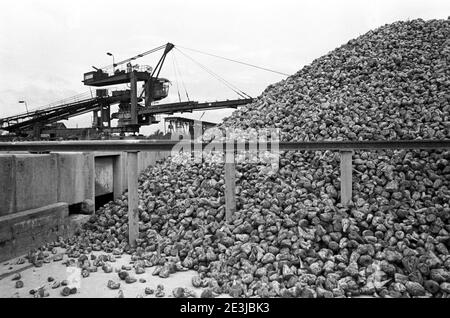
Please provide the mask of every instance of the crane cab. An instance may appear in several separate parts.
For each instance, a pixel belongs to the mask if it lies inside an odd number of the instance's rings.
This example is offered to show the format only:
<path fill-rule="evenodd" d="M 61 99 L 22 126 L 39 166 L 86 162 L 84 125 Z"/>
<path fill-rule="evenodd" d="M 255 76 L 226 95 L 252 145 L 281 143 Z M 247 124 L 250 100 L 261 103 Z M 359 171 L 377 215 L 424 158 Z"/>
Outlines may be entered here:
<path fill-rule="evenodd" d="M 105 72 L 99 69 L 98 70 L 90 72 L 85 73 L 83 83 L 84 81 L 85 85 L 88 85 L 97 81 L 102 80 L 103 80 L 109 77 L 108 73 Z"/>
<path fill-rule="evenodd" d="M 156 80 L 158 81 L 154 81 L 152 87 L 152 98 L 155 102 L 156 101 L 163 99 L 167 97 L 169 92 L 170 81 L 166 79 L 162 78 L 160 78 Z"/>
<path fill-rule="evenodd" d="M 99 69 L 98 70 L 90 72 L 84 74 L 83 84 L 88 86 L 101 87 L 113 85 L 126 84 L 130 83 L 130 72 L 134 71 L 137 81 L 141 81 L 145 82 L 144 88 L 147 85 L 149 90 L 149 95 L 153 101 L 158 101 L 167 97 L 169 92 L 170 81 L 164 78 L 153 78 L 151 73 L 147 69 L 143 71 L 139 70 L 131 70 L 128 72 L 117 70 L 114 74 L 110 74 Z"/>

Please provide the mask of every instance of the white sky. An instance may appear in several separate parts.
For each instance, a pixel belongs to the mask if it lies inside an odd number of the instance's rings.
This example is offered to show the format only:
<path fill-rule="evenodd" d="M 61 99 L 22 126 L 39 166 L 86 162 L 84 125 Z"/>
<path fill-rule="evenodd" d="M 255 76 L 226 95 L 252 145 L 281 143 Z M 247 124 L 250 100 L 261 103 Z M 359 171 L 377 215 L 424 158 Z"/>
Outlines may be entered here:
<path fill-rule="evenodd" d="M 450 17 L 450 1 L 446 0 L 370 0 L 275 1 L 249 0 L 188 0 L 141 1 L 93 0 L 62 1 L 52 0 L 18 0 L 0 2 L 0 118 L 25 111 L 23 104 L 17 104 L 18 100 L 25 99 L 31 109 L 90 90 L 81 83 L 83 73 L 92 70 L 91 65 L 101 67 L 112 63 L 111 57 L 105 55 L 108 51 L 114 53 L 116 60 L 124 59 L 169 42 L 270 68 L 291 74 L 315 59 L 354 38 L 378 26 L 400 20 L 420 18 L 427 19 Z M 258 96 L 267 85 L 282 80 L 282 76 L 186 51 L 197 60 L 252 96 Z M 191 99 L 203 101 L 236 98 L 235 94 L 177 52 L 176 57 Z M 167 102 L 176 101 L 176 86 L 171 57 L 169 57 L 161 74 L 174 82 Z M 87 126 L 91 123 L 91 113 L 69 120 L 68 127 Z M 216 122 L 232 111 L 223 110 L 207 112 L 202 119 Z M 138 63 L 151 65 L 159 53 L 151 58 L 142 58 Z M 195 112 L 185 117 L 199 118 L 203 112 Z M 148 128 L 140 131 L 149 132 Z"/>

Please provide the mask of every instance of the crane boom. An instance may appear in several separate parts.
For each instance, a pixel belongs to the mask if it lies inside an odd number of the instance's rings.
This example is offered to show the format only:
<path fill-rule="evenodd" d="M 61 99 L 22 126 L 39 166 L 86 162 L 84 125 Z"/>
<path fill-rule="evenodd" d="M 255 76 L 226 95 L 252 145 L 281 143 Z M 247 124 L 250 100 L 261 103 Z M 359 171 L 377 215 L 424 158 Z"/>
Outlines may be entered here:
<path fill-rule="evenodd" d="M 153 49 L 137 55 L 132 57 L 116 63 L 112 65 L 102 68 L 104 69 L 109 68 L 109 67 L 122 65 L 143 57 L 150 54 L 165 48 L 171 43 L 168 43 L 166 44 Z"/>

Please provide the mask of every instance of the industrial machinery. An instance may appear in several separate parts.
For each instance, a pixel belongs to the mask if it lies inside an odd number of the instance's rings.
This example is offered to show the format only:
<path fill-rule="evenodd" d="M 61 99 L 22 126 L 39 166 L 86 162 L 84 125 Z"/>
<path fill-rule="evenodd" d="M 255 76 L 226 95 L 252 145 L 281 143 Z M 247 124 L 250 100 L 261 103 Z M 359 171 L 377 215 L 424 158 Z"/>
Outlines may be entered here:
<path fill-rule="evenodd" d="M 169 92 L 169 79 L 158 78 L 167 55 L 175 46 L 168 42 L 164 47 L 164 51 L 155 68 L 153 69 L 149 66 L 143 66 L 132 65 L 131 62 L 137 58 L 142 57 L 155 50 L 152 50 L 130 59 L 125 60 L 113 65 L 113 73 L 110 74 L 101 69 L 97 69 L 91 72 L 85 73 L 83 83 L 88 86 L 99 87 L 104 87 L 122 84 L 130 84 L 130 89 L 119 93 L 113 93 L 113 97 L 115 94 L 127 97 L 120 101 L 118 113 L 110 114 L 110 107 L 101 110 L 100 121 L 97 120 L 97 127 L 102 128 L 102 123 L 106 121 L 109 125 L 108 128 L 111 129 L 110 125 L 110 118 L 118 119 L 118 124 L 115 130 L 121 133 L 129 132 L 136 133 L 142 125 L 149 125 L 157 122 L 154 116 L 150 114 L 139 114 L 140 111 L 151 106 L 152 102 L 161 100 L 167 97 Z M 138 95 L 137 82 L 143 82 L 143 97 Z M 98 118 L 98 111 L 94 110 L 94 118 Z M 143 100 L 144 106 L 138 103 Z"/>
<path fill-rule="evenodd" d="M 241 97 L 239 99 L 200 103 L 196 101 L 191 101 L 186 90 L 187 101 L 182 101 L 178 91 L 179 103 L 154 104 L 168 97 L 171 82 L 167 79 L 159 77 L 160 73 L 168 54 L 176 47 L 172 44 L 168 43 L 161 46 L 112 65 L 112 72 L 109 67 L 101 68 L 93 67 L 94 71 L 85 73 L 82 81 L 84 85 L 95 88 L 95 94 L 91 91 L 89 95 L 82 95 L 42 108 L 21 114 L 0 119 L 0 130 L 5 130 L 15 137 L 19 137 L 39 139 L 49 136 L 53 138 L 65 138 L 69 135 L 80 139 L 110 136 L 114 133 L 118 133 L 122 136 L 126 133 L 138 133 L 141 126 L 154 124 L 158 122 L 155 115 L 225 108 L 235 108 L 252 102 L 253 98 L 235 87 L 219 76 L 198 63 L 177 48 L 176 49 L 223 83 Z M 73 134 L 61 131 L 64 129 L 55 129 L 56 122 L 90 112 L 94 113 L 92 126 L 87 133 L 79 129 L 73 130 Z M 163 51 L 162 55 L 154 68 L 143 65 L 131 64 L 136 60 L 159 50 Z M 111 105 L 118 105 L 118 112 L 111 113 Z M 114 85 L 127 85 L 127 88 L 113 89 Z M 117 125 L 113 128 L 111 124 L 112 119 L 117 119 Z M 138 93 L 138 83 L 142 83 L 142 91 Z M 224 58 L 228 60 L 255 67 L 256 66 Z"/>
<path fill-rule="evenodd" d="M 53 106 L 35 110 L 25 113 L 0 119 L 0 129 L 8 131 L 16 138 L 31 138 L 38 139 L 45 138 L 49 134 L 47 130 L 53 130 L 52 124 L 62 120 L 66 120 L 72 117 L 84 114 L 94 110 L 100 110 L 105 113 L 108 108 L 113 104 L 117 103 L 127 98 L 124 94 L 112 96 L 101 96 L 102 92 L 99 96 L 91 96 L 81 95 L 69 100 L 64 100 Z M 93 128 L 98 128 L 94 123 Z M 108 117 L 105 114 L 104 118 Z M 90 136 L 93 137 L 92 133 Z"/>

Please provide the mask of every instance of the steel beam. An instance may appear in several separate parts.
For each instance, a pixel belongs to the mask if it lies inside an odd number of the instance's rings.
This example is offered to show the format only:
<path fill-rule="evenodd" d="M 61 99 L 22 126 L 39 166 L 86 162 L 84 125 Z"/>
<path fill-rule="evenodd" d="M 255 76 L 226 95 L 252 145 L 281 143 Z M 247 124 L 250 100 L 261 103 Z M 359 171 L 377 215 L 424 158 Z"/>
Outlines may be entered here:
<path fill-rule="evenodd" d="M 235 100 L 230 100 L 213 102 L 209 102 L 201 103 L 193 101 L 174 103 L 164 104 L 151 106 L 146 109 L 140 111 L 139 114 L 143 115 L 146 114 L 154 115 L 157 114 L 163 114 L 183 112 L 191 112 L 197 110 L 209 110 L 213 109 L 234 108 L 248 104 L 254 101 L 252 99 L 239 99 Z"/>
<path fill-rule="evenodd" d="M 234 151 L 233 150 L 229 151 L 226 151 L 225 156 L 225 210 L 226 220 L 229 224 L 232 220 L 232 216 L 236 210 L 236 200 L 235 195 L 236 197 L 235 186 L 236 186 L 235 177 L 236 174 L 235 167 Z"/>
<path fill-rule="evenodd" d="M 114 152 L 121 151 L 171 151 L 174 146 L 185 144 L 184 149 L 199 149 L 199 144 L 187 140 L 181 141 L 159 140 L 105 140 L 99 141 L 47 141 L 25 142 L 0 142 L 0 151 L 110 151 Z M 450 149 L 450 139 L 444 140 L 420 140 L 398 141 L 329 141 L 307 142 L 279 142 L 279 151 L 322 151 L 331 150 L 335 151 L 350 150 L 373 150 L 396 149 Z M 212 142 L 200 144 L 203 149 L 208 145 L 210 149 L 226 149 L 227 143 Z M 252 143 L 239 143 L 239 148 L 237 147 L 238 143 L 234 143 L 234 149 L 259 149 L 258 144 Z M 271 151 L 271 145 L 269 142 L 266 149 Z"/>
<path fill-rule="evenodd" d="M 138 194 L 138 152 L 128 152 L 127 155 L 128 186 L 128 221 L 129 243 L 131 247 L 136 247 L 136 240 L 139 234 L 139 225 Z"/>
<path fill-rule="evenodd" d="M 131 105 L 131 110 L 130 108 L 131 116 L 131 125 L 134 125 L 133 126 L 138 124 L 138 120 L 137 101 L 137 80 L 136 73 L 137 72 L 133 71 L 130 74 L 130 85 Z"/>
<path fill-rule="evenodd" d="M 353 151 L 341 151 L 340 168 L 340 177 L 341 189 L 340 193 L 341 197 L 341 203 L 345 206 L 349 205 L 352 200 L 352 157 Z"/>

